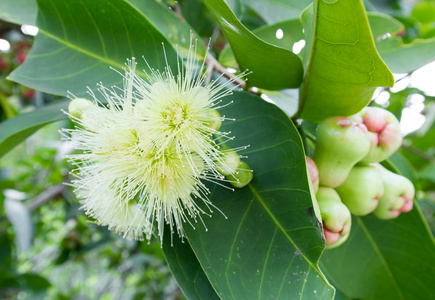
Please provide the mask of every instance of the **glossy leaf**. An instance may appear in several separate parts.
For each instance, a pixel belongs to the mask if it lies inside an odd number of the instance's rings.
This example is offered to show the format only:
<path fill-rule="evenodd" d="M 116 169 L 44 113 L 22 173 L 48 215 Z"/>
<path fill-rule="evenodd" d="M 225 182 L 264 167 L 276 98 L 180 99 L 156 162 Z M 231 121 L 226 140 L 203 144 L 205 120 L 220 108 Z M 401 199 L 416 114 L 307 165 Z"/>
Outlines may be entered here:
<path fill-rule="evenodd" d="M 301 92 L 299 112 L 302 118 L 313 121 L 319 121 L 329 116 L 342 115 L 347 116 L 356 113 L 368 104 L 376 87 L 381 86 L 392 86 L 394 81 L 391 73 L 376 51 L 363 5 L 361 1 L 317 1 L 305 10 L 302 16 L 305 30 L 307 43 L 304 53 L 304 63 L 306 67 L 306 74 Z"/>
<path fill-rule="evenodd" d="M 65 1 L 61 0 L 46 1 L 38 0 L 39 10 L 37 25 L 40 29 L 33 46 L 24 64 L 17 69 L 10 75 L 10 79 L 25 85 L 48 93 L 64 95 L 69 91 L 78 96 L 86 94 L 86 86 L 96 89 L 95 84 L 102 81 L 105 86 L 122 85 L 122 77 L 114 71 L 110 70 L 110 66 L 116 69 L 122 69 L 127 58 L 145 56 L 151 67 L 163 70 L 166 65 L 163 54 L 162 42 L 164 43 L 169 62 L 176 61 L 175 52 L 167 40 L 133 5 L 121 0 L 100 0 L 83 2 L 78 0 Z M 138 70 L 144 69 L 145 63 L 139 65 Z M 145 73 L 138 71 L 139 75 L 146 77 Z"/>
<path fill-rule="evenodd" d="M 21 142 L 42 127 L 50 123 L 65 119 L 68 117 L 60 110 L 62 109 L 67 110 L 68 101 L 58 101 L 58 102 L 44 107 L 28 113 L 24 113 L 0 123 L 0 157 L 12 149 Z"/>
<path fill-rule="evenodd" d="M 184 240 L 184 244 L 179 238 L 174 236 L 171 241 L 171 236 L 165 233 L 164 238 L 163 250 L 167 262 L 171 271 L 184 295 L 190 300 L 197 299 L 211 300 L 214 299 L 220 299 L 217 295 L 210 283 L 187 240 Z"/>
<path fill-rule="evenodd" d="M 304 38 L 302 25 L 299 18 L 287 20 L 269 25 L 265 25 L 255 29 L 251 32 L 259 38 L 266 42 L 285 49 L 292 49 L 294 44 Z M 219 62 L 226 66 L 231 67 L 235 67 L 237 63 L 231 50 L 229 45 L 223 49 L 219 57 Z"/>
<path fill-rule="evenodd" d="M 185 20 L 178 16 L 162 3 L 155 0 L 127 0 L 133 5 L 169 40 L 173 46 L 178 45 L 178 49 L 186 54 L 188 52 L 192 33 L 194 39 L 198 39 L 196 53 L 199 58 L 205 58 L 206 48 L 200 36 L 192 31 L 193 30 Z"/>
<path fill-rule="evenodd" d="M 262 17 L 266 22 L 270 24 L 281 21 L 294 18 L 299 18 L 300 14 L 306 7 L 313 2 L 310 0 L 241 0 L 243 4 L 249 7 Z"/>
<path fill-rule="evenodd" d="M 243 70 L 249 69 L 253 73 L 248 76 L 248 85 L 271 90 L 274 90 L 297 87 L 301 84 L 303 70 L 301 60 L 291 51 L 274 46 L 263 41 L 257 37 L 245 27 L 241 23 L 223 0 L 202 0 L 203 2 L 214 16 L 229 42 L 240 68 Z"/>
<path fill-rule="evenodd" d="M 195 230 L 186 224 L 185 229 L 189 242 L 212 285 L 222 299 L 332 299 L 334 291 L 320 271 L 317 264 L 324 247 L 321 227 L 315 215 L 309 189 L 302 143 L 296 128 L 286 115 L 275 106 L 247 93 L 237 92 L 231 97 L 235 102 L 221 110 L 221 114 L 237 120 L 224 122 L 222 130 L 231 132 L 237 138 L 228 146 L 233 147 L 251 144 L 248 149 L 240 153 L 249 157 L 244 159 L 253 170 L 255 179 L 245 188 L 233 190 L 216 185 L 208 185 L 211 191 L 210 198 L 227 218 L 215 209 L 211 218 L 203 218 L 208 232 L 200 224 Z"/>
<path fill-rule="evenodd" d="M 35 25 L 36 21 L 37 9 L 36 0 L 0 0 L 0 18 L 6 21 L 13 23 L 20 24 Z"/>
<path fill-rule="evenodd" d="M 350 298 L 367 299 L 403 300 L 408 299 L 435 299 L 435 292 L 433 288 L 433 278 L 435 278 L 435 242 L 426 222 L 418 206 L 414 204 L 414 209 L 410 212 L 401 214 L 398 218 L 390 220 L 381 220 L 372 215 L 361 217 L 354 217 L 352 221 L 352 229 L 349 239 L 340 247 L 325 251 L 321 260 L 322 269 L 334 285 Z"/>

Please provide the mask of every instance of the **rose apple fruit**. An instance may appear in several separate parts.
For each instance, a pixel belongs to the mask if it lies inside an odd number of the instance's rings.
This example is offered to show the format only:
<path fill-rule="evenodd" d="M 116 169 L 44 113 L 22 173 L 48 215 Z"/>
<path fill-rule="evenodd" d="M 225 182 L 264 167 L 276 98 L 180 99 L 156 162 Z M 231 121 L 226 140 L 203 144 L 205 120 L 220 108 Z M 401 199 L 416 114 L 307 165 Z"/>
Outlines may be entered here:
<path fill-rule="evenodd" d="M 337 187 L 343 183 L 354 165 L 367 155 L 370 148 L 370 142 L 367 135 L 367 130 L 365 125 L 357 123 L 346 117 L 331 117 L 321 122 L 317 129 L 316 135 L 317 137 L 315 151 L 313 157 L 319 172 L 319 181 L 321 186 Z"/>
<path fill-rule="evenodd" d="M 351 214 L 347 207 L 342 202 L 337 192 L 333 188 L 320 186 L 316 196 L 317 201 L 320 208 L 321 215 L 323 222 L 323 229 L 327 248 L 333 248 L 338 246 L 345 242 L 349 235 L 351 227 Z"/>

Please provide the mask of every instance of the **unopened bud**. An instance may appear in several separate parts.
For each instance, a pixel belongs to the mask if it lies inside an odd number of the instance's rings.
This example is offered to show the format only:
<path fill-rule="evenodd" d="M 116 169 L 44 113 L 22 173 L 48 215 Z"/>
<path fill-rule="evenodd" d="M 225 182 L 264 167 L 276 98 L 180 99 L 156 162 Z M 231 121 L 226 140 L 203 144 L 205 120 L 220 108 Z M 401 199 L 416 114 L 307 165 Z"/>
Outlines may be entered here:
<path fill-rule="evenodd" d="M 203 116 L 201 119 L 202 120 L 204 125 L 217 131 L 220 129 L 222 123 L 222 119 L 220 113 L 216 110 L 208 110 Z"/>
<path fill-rule="evenodd" d="M 234 187 L 238 188 L 242 188 L 249 184 L 253 178 L 253 172 L 250 168 L 246 163 L 242 161 L 239 167 L 236 172 L 231 175 L 227 175 L 226 177 Z"/>
<path fill-rule="evenodd" d="M 223 175 L 227 176 L 228 175 L 234 174 L 239 167 L 241 163 L 241 161 L 238 153 L 235 151 L 229 148 L 224 148 L 221 152 L 223 153 L 222 158 L 221 156 L 222 161 L 217 162 L 217 168 L 219 172 Z"/>
<path fill-rule="evenodd" d="M 95 108 L 96 105 L 92 102 L 86 99 L 82 98 L 76 98 L 70 102 L 68 107 L 68 111 L 70 115 L 77 119 L 81 119 L 82 117 L 82 113 L 87 110 L 91 108 Z"/>

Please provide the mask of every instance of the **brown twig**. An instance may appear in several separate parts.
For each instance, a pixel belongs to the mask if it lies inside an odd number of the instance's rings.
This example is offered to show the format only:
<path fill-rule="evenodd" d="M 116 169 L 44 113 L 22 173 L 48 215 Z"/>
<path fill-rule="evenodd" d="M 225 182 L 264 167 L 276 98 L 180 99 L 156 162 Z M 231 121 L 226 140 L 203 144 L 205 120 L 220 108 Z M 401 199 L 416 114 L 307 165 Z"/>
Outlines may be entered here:
<path fill-rule="evenodd" d="M 35 197 L 31 203 L 30 204 L 28 209 L 33 210 L 41 206 L 49 201 L 53 198 L 59 195 L 66 189 L 66 185 L 62 183 L 52 186 L 48 188 Z"/>
<path fill-rule="evenodd" d="M 404 143 L 402 143 L 402 148 L 430 162 L 434 161 L 435 159 L 435 158 L 423 151 L 417 148 L 410 145 L 408 145 Z"/>
<path fill-rule="evenodd" d="M 212 54 L 208 53 L 206 60 L 207 68 L 206 73 L 206 77 L 209 78 L 211 77 L 211 72 L 214 70 L 222 74 L 233 82 L 240 87 L 243 88 L 246 86 L 246 82 L 241 79 L 230 72 L 224 67 L 214 58 Z"/>

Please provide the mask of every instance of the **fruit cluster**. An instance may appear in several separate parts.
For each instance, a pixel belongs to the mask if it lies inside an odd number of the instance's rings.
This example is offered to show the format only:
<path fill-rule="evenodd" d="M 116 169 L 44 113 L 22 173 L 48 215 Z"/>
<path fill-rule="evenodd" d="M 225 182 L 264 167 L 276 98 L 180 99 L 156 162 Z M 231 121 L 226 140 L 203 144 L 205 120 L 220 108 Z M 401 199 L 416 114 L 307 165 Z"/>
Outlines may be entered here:
<path fill-rule="evenodd" d="M 350 117 L 331 117 L 321 122 L 318 126 L 316 133 L 316 147 L 312 158 L 306 157 L 308 168 L 323 222 L 323 228 L 327 248 L 334 248 L 345 242 L 349 235 L 351 227 L 351 214 L 362 216 L 372 213 L 379 218 L 384 219 L 396 218 L 403 212 L 412 210 L 415 191 L 412 183 L 406 178 L 391 172 L 378 163 L 390 157 L 400 146 L 402 139 L 398 121 L 393 114 L 381 108 L 375 107 L 367 107 L 358 114 Z"/>

